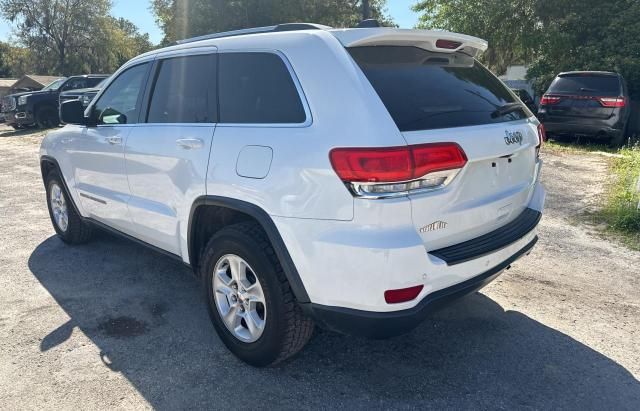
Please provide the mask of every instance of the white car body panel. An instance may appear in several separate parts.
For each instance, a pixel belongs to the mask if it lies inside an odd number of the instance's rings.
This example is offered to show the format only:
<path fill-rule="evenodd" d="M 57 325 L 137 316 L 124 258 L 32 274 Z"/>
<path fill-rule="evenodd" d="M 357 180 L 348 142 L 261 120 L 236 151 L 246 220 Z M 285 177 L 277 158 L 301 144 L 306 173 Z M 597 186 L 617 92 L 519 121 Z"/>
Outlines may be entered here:
<path fill-rule="evenodd" d="M 262 209 L 272 218 L 313 304 L 389 313 L 413 307 L 429 294 L 477 276 L 504 262 L 535 239 L 535 229 L 506 247 L 485 256 L 451 266 L 427 252 L 460 243 L 492 231 L 515 219 L 526 207 L 542 212 L 545 193 L 537 178 L 541 164 L 536 155 L 538 140 L 536 118 L 486 125 L 401 133 L 370 82 L 347 52 L 344 46 L 409 45 L 450 53 L 455 51 L 435 48 L 438 38 L 462 42 L 458 49 L 475 54 L 488 46 L 482 39 L 452 33 L 394 29 L 359 29 L 355 30 L 309 30 L 237 36 L 183 44 L 148 53 L 125 64 L 109 81 L 131 65 L 163 57 L 204 53 L 267 52 L 279 55 L 288 67 L 300 95 L 307 118 L 302 124 L 138 124 L 129 126 L 88 128 L 71 125 L 47 135 L 40 153 L 56 159 L 80 213 L 177 256 L 189 264 L 189 216 L 196 198 L 207 195 L 244 201 Z M 355 198 L 333 170 L 328 153 L 336 147 L 395 147 L 432 142 L 457 142 L 469 158 L 467 164 L 446 188 L 432 192 L 379 200 Z M 386 304 L 383 291 L 418 285 L 425 285 L 417 299 L 399 304 Z M 504 144 L 505 131 L 518 131 L 524 136 L 519 145 Z M 438 220 L 446 223 L 446 229 L 420 233 L 420 228 Z M 104 143 L 109 136 L 122 136 L 121 146 Z M 198 147 L 185 148 L 177 141 L 186 139 Z M 89 106 L 88 113 L 110 84 L 106 85 Z M 81 195 L 85 194 L 107 203 L 102 204 Z"/>
<path fill-rule="evenodd" d="M 133 230 L 138 238 L 152 245 L 174 254 L 181 255 L 186 248 L 189 213 L 194 200 L 206 193 L 205 182 L 215 125 L 148 124 L 143 127 L 134 127 L 127 140 L 125 148 L 125 160 L 130 192 L 128 206 Z"/>

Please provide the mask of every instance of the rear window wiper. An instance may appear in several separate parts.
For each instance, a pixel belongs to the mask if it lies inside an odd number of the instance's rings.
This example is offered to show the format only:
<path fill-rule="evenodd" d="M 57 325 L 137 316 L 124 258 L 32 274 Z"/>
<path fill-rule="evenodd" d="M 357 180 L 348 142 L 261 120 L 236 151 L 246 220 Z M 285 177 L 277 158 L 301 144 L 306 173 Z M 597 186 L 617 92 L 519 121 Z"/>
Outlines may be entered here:
<path fill-rule="evenodd" d="M 515 111 L 522 110 L 524 111 L 522 104 L 518 102 L 512 102 L 499 107 L 494 111 L 491 113 L 491 117 L 494 118 L 501 117 L 506 115 Z"/>
<path fill-rule="evenodd" d="M 579 91 L 586 92 L 594 92 L 598 91 L 598 90 L 590 88 L 585 87 L 581 87 L 580 89 L 579 87 Z"/>

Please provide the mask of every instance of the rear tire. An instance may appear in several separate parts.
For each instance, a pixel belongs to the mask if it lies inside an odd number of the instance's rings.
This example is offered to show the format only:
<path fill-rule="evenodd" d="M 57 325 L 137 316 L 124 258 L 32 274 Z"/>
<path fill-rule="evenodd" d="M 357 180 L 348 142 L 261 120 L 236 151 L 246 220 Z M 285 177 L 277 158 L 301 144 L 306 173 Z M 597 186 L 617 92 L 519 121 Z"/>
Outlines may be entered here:
<path fill-rule="evenodd" d="M 304 347 L 312 335 L 314 327 L 312 320 L 305 316 L 295 299 L 282 268 L 268 239 L 260 226 L 252 221 L 224 227 L 211 238 L 203 251 L 201 259 L 200 273 L 203 280 L 208 309 L 213 324 L 219 336 L 228 349 L 243 361 L 253 366 L 260 367 L 274 365 L 294 355 Z M 238 276 L 233 273 L 232 266 L 244 268 L 237 269 L 245 274 Z M 254 303 L 246 300 L 256 301 L 256 309 L 243 309 L 243 302 L 248 308 Z M 255 322 L 248 317 L 251 312 L 258 316 Z M 256 283 L 260 291 L 247 297 L 246 292 L 252 293 L 256 290 Z M 245 262 L 245 265 L 235 265 L 237 261 Z M 251 327 L 246 321 L 251 321 Z"/>
<path fill-rule="evenodd" d="M 43 129 L 57 127 L 59 124 L 58 114 L 55 109 L 51 106 L 45 106 L 38 109 L 36 113 L 36 122 L 38 126 Z"/>
<path fill-rule="evenodd" d="M 626 136 L 624 132 L 622 132 L 617 135 L 613 137 L 610 138 L 609 144 L 609 148 L 617 149 L 622 147 L 625 143 L 626 139 Z"/>
<path fill-rule="evenodd" d="M 92 231 L 91 226 L 88 224 L 77 214 L 63 183 L 57 172 L 52 172 L 47 176 L 46 183 L 46 187 L 47 203 L 50 217 L 55 231 L 64 242 L 70 244 L 82 244 L 87 242 L 91 239 Z"/>

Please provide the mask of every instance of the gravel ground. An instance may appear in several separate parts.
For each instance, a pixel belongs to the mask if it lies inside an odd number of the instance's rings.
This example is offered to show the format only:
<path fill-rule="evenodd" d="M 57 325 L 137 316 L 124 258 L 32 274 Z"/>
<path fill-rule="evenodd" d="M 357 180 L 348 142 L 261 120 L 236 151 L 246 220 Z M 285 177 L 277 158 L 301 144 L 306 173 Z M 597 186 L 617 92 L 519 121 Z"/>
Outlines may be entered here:
<path fill-rule="evenodd" d="M 5 409 L 202 408 L 371 408 L 640 409 L 640 254 L 607 240 L 575 216 L 597 205 L 606 175 L 606 158 L 595 155 L 545 152 L 544 181 L 548 190 L 547 209 L 540 227 L 540 241 L 533 252 L 480 293 L 468 297 L 438 313 L 409 335 L 383 341 L 372 341 L 319 331 L 301 355 L 277 368 L 256 370 L 237 361 L 222 345 L 209 322 L 198 284 L 188 269 L 170 259 L 132 243 L 103 234 L 86 246 L 68 247 L 55 237 L 47 213 L 38 163 L 38 149 L 42 133 L 15 133 L 0 125 L 0 407 Z"/>

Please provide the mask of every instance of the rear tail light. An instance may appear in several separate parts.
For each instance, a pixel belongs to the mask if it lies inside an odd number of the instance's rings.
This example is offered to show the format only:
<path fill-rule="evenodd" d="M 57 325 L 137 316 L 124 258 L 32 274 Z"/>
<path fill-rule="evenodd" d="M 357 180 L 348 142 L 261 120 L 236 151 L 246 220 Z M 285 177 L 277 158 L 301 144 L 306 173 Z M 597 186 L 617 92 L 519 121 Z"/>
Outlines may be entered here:
<path fill-rule="evenodd" d="M 450 40 L 440 39 L 436 41 L 436 46 L 437 48 L 454 50 L 460 47 L 462 44 L 461 42 Z"/>
<path fill-rule="evenodd" d="M 393 304 L 405 302 L 410 301 L 416 298 L 420 293 L 424 287 L 425 286 L 421 285 L 416 286 L 402 289 L 388 290 L 384 292 L 385 301 L 389 304 Z"/>
<path fill-rule="evenodd" d="M 620 107 L 625 107 L 626 105 L 626 98 L 622 97 L 599 97 L 598 100 L 603 107 L 613 107 L 611 108 Z"/>
<path fill-rule="evenodd" d="M 405 195 L 412 191 L 419 190 L 431 190 L 443 187 L 449 183 L 465 165 L 467 161 L 466 155 L 460 146 L 454 143 L 434 143 L 429 144 L 410 146 L 381 148 L 335 148 L 330 153 L 330 161 L 336 173 L 354 195 L 362 197 L 373 197 L 377 198 L 401 195 Z"/>
<path fill-rule="evenodd" d="M 559 103 L 561 99 L 560 97 L 556 96 L 543 95 L 543 96 L 540 101 L 540 104 L 543 105 L 553 105 Z"/>

